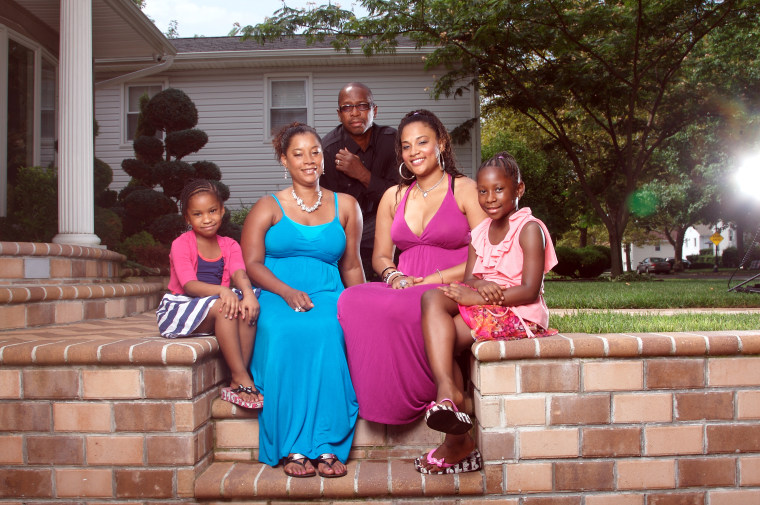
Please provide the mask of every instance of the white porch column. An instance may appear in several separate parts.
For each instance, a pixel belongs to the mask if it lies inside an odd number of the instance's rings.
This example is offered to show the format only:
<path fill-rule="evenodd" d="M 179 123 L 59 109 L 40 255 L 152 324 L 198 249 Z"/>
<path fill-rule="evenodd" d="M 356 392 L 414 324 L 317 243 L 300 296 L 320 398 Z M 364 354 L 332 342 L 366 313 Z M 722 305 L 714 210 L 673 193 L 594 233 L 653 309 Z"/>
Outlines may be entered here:
<path fill-rule="evenodd" d="M 58 187 L 58 234 L 53 238 L 53 242 L 86 246 L 97 246 L 101 241 L 94 233 L 93 167 L 94 163 L 92 41 L 92 0 L 60 0 L 60 49 L 59 76 L 60 90 Z"/>

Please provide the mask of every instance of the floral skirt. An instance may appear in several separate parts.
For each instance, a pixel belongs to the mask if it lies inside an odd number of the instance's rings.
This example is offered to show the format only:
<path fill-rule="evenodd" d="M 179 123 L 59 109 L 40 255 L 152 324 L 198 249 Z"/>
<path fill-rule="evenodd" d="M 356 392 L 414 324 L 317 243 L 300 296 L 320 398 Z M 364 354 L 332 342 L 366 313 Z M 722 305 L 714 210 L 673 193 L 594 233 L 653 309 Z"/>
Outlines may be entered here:
<path fill-rule="evenodd" d="M 556 329 L 545 329 L 535 323 L 525 320 L 520 317 L 508 307 L 504 307 L 497 305 L 477 305 L 467 306 L 459 305 L 459 311 L 464 321 L 471 330 L 472 338 L 478 341 L 495 340 L 513 340 L 549 336 L 559 333 Z"/>

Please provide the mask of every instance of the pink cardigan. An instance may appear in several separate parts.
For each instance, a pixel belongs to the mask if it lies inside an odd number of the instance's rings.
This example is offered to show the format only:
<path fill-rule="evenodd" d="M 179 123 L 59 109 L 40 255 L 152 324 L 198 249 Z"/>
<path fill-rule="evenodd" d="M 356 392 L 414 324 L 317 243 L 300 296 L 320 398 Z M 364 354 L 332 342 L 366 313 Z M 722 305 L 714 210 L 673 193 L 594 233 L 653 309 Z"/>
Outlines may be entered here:
<path fill-rule="evenodd" d="M 190 281 L 197 280 L 198 255 L 197 240 L 194 232 L 191 230 L 184 233 L 172 242 L 170 256 L 170 280 L 167 288 L 174 294 L 186 294 L 183 287 Z M 234 239 L 217 235 L 217 240 L 221 249 L 224 260 L 224 267 L 221 285 L 230 287 L 231 274 L 241 269 L 246 270 L 240 246 Z"/>
<path fill-rule="evenodd" d="M 509 218 L 510 228 L 502 242 L 493 246 L 488 239 L 488 232 L 492 220 L 487 218 L 472 230 L 472 245 L 477 255 L 472 274 L 485 280 L 494 282 L 507 288 L 521 284 L 522 278 L 523 252 L 519 242 L 520 231 L 528 222 L 537 222 L 543 230 L 545 242 L 544 274 L 551 270 L 557 263 L 555 251 L 547 229 L 543 222 L 532 216 L 530 209 L 526 207 L 517 211 Z M 548 328 L 549 315 L 547 307 L 543 298 L 543 281 L 538 298 L 535 302 L 510 308 L 523 319 L 536 323 L 543 328 Z"/>

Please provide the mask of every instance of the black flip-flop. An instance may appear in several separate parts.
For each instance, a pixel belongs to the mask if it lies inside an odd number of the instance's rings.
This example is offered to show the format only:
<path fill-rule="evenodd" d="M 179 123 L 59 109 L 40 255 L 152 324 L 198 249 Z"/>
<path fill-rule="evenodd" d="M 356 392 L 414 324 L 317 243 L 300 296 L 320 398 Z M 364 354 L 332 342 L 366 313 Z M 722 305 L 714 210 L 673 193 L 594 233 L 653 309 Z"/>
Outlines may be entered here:
<path fill-rule="evenodd" d="M 317 465 L 317 471 L 320 476 L 326 478 L 333 478 L 342 477 L 347 474 L 348 470 L 342 473 L 330 473 L 330 474 L 320 471 L 319 470 L 319 464 L 321 463 L 326 465 L 334 471 L 333 467 L 339 460 L 336 455 L 328 453 L 324 453 L 316 459 Z"/>
<path fill-rule="evenodd" d="M 293 453 L 286 458 L 283 467 L 283 472 L 287 475 L 291 477 L 298 478 L 303 478 L 312 477 L 316 475 L 316 471 L 312 473 L 299 474 L 295 474 L 287 471 L 285 468 L 288 464 L 293 463 L 301 466 L 306 470 L 305 463 L 308 459 L 307 457 L 301 454 L 297 453 Z"/>
<path fill-rule="evenodd" d="M 426 423 L 431 429 L 450 434 L 459 435 L 469 432 L 473 425 L 470 416 L 466 413 L 459 411 L 452 400 L 446 398 L 437 403 L 432 401 L 428 409 L 425 416 Z M 450 402 L 452 407 L 447 406 L 444 402 Z"/>

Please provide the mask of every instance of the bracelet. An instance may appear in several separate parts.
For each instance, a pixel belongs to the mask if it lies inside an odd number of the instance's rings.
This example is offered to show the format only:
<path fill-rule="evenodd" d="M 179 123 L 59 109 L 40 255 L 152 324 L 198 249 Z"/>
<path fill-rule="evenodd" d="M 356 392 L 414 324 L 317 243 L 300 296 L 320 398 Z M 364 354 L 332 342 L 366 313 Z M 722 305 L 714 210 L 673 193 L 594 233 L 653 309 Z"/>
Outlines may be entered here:
<path fill-rule="evenodd" d="M 382 270 L 381 274 L 380 272 L 380 277 L 383 277 L 386 271 L 393 268 L 397 268 L 393 265 L 391 265 Z"/>
<path fill-rule="evenodd" d="M 445 283 L 443 277 L 443 276 L 440 270 L 438 269 L 436 269 L 436 272 L 439 274 L 442 285 L 443 284 Z"/>
<path fill-rule="evenodd" d="M 382 278 L 383 282 L 387 282 L 387 280 L 396 270 L 389 272 L 388 273 L 383 275 Z"/>
<path fill-rule="evenodd" d="M 404 276 L 406 275 L 401 272 L 402 271 L 396 270 L 389 274 L 386 280 L 385 279 L 386 284 L 391 285 L 391 283 L 392 279 L 397 275 Z"/>

